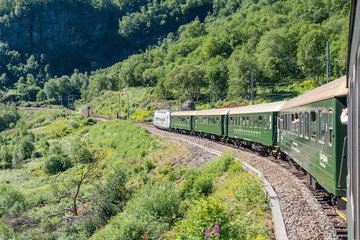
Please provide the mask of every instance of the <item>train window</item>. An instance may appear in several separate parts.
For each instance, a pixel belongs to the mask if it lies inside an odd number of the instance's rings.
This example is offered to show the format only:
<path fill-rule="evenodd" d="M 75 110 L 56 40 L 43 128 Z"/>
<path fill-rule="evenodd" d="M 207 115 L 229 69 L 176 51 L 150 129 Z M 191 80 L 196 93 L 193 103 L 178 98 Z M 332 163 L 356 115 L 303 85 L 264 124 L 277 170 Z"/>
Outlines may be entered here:
<path fill-rule="evenodd" d="M 250 116 L 249 127 L 251 127 L 253 126 L 253 116 L 252 115 Z"/>
<path fill-rule="evenodd" d="M 254 128 L 257 128 L 258 126 L 258 116 L 254 116 Z"/>
<path fill-rule="evenodd" d="M 232 124 L 233 117 L 230 117 L 229 125 L 233 125 Z"/>
<path fill-rule="evenodd" d="M 316 140 L 317 135 L 316 126 L 317 128 L 316 123 L 316 113 L 315 111 L 311 111 L 310 114 L 310 118 L 311 122 L 310 120 L 311 134 L 311 140 L 314 141 Z"/>
<path fill-rule="evenodd" d="M 246 127 L 250 127 L 250 120 L 249 116 L 246 116 Z"/>
<path fill-rule="evenodd" d="M 300 113 L 299 116 L 299 136 L 302 137 L 303 135 L 303 125 L 304 121 L 303 116 L 304 118 L 303 113 Z"/>
<path fill-rule="evenodd" d="M 333 124 L 333 111 L 331 108 L 328 113 L 328 118 L 329 134 L 329 143 L 328 141 L 329 146 L 332 146 L 333 144 L 334 139 Z"/>
<path fill-rule="evenodd" d="M 326 124 L 326 122 L 325 113 L 323 111 L 319 111 L 319 137 L 318 141 L 323 144 L 325 143 Z"/>
<path fill-rule="evenodd" d="M 272 129 L 272 115 L 269 115 L 268 128 L 271 129 Z"/>
<path fill-rule="evenodd" d="M 304 119 L 304 137 L 307 139 L 309 139 L 309 113 L 307 112 L 305 112 Z"/>
<path fill-rule="evenodd" d="M 291 114 L 291 119 L 290 123 L 291 129 L 291 133 L 294 134 L 295 130 L 295 126 L 294 122 L 295 118 L 294 119 L 294 114 Z"/>
<path fill-rule="evenodd" d="M 239 125 L 238 124 L 238 119 L 239 118 L 235 117 L 235 126 Z"/>
<path fill-rule="evenodd" d="M 291 133 L 292 127 L 291 122 L 292 124 L 291 118 L 291 114 L 288 114 L 288 118 L 287 121 L 288 119 L 287 125 L 288 129 L 287 129 L 289 133 Z"/>
<path fill-rule="evenodd" d="M 267 116 L 265 115 L 264 114 L 263 121 L 264 119 L 263 124 L 263 128 L 265 128 L 266 130 L 267 125 L 267 121 L 266 123 L 267 119 Z"/>
<path fill-rule="evenodd" d="M 263 127 L 263 120 L 262 122 L 263 117 L 262 116 L 258 116 L 258 126 L 259 128 Z"/>
<path fill-rule="evenodd" d="M 300 125 L 299 121 L 299 117 L 298 113 L 295 113 L 295 116 L 293 121 L 294 127 L 295 136 L 296 135 L 298 135 L 299 125 Z"/>
<path fill-rule="evenodd" d="M 285 113 L 284 118 L 284 129 L 286 132 L 287 128 L 287 116 Z"/>

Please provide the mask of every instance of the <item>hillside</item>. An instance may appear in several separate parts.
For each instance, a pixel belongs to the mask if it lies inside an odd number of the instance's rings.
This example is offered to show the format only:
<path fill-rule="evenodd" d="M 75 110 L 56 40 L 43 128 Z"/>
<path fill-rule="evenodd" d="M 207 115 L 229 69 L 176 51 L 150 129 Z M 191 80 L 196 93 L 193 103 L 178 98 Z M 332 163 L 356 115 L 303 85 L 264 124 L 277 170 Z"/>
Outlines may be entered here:
<path fill-rule="evenodd" d="M 0 82 L 14 90 L 4 89 L 2 101 L 20 100 L 31 101 L 41 101 L 46 98 L 58 103 L 64 102 L 65 97 L 71 93 L 84 103 L 86 95 L 97 96 L 104 90 L 118 91 L 128 87 L 155 87 L 154 96 L 160 100 L 166 95 L 173 100 L 179 93 L 181 101 L 191 99 L 195 100 L 208 98 L 211 89 L 214 100 L 240 100 L 249 99 L 251 71 L 254 75 L 257 101 L 272 101 L 292 97 L 307 89 L 320 85 L 326 81 L 326 41 L 330 42 L 331 71 L 332 79 L 344 75 L 346 50 L 349 7 L 349 1 L 302 0 L 277 1 L 261 0 L 219 0 L 189 1 L 176 0 L 135 2 L 129 1 L 65 1 L 66 13 L 54 15 L 54 19 L 61 19 L 60 23 L 73 28 L 60 28 L 70 31 L 60 32 L 62 37 L 53 39 L 53 35 L 41 38 L 40 30 L 44 27 L 43 20 L 48 19 L 42 10 L 48 9 L 56 13 L 58 2 L 27 0 L 17 4 L 24 5 L 28 9 L 35 8 L 23 17 L 16 17 L 15 10 L 20 8 L 15 5 L 2 11 L 9 24 L 3 24 L 1 38 L 14 39 L 15 30 L 21 21 L 29 22 L 27 16 L 34 16 L 32 34 L 26 34 L 21 38 L 23 43 L 15 46 L 30 46 L 30 52 L 24 54 L 11 48 L 11 44 L 1 44 L 3 60 L 0 64 Z M 54 51 L 50 54 L 38 53 L 30 54 L 39 50 Z M 84 16 L 77 17 L 79 7 L 84 9 Z M 117 63 L 105 69 L 112 61 Z M 60 29 L 56 23 L 52 28 Z M 61 74 L 72 71 L 70 75 Z M 31 44 L 35 39 L 37 45 Z M 73 19 L 78 19 L 75 25 Z M 91 72 L 84 70 L 97 70 Z"/>
<path fill-rule="evenodd" d="M 96 239 L 172 239 L 185 236 L 202 237 L 207 229 L 211 228 L 212 234 L 216 225 L 221 236 L 239 239 L 269 238 L 272 233 L 270 207 L 262 188 L 262 181 L 244 170 L 240 161 L 235 160 L 235 153 L 226 153 L 217 159 L 211 154 L 182 143 L 150 134 L 148 130 L 129 121 L 115 120 L 97 123 L 92 119 L 84 119 L 78 114 L 69 114 L 62 111 L 27 112 L 17 110 L 13 107 L 0 105 L 0 117 L 10 119 L 0 133 L 0 239 L 87 239 L 91 238 Z M 191 224 L 198 220 L 198 225 Z M 5 108 L 9 108 L 6 115 Z"/>
<path fill-rule="evenodd" d="M 144 8 L 153 8 L 157 1 L 129 1 L 123 0 L 119 1 L 105 0 L 64 0 L 50 1 L 27 0 L 17 1 L 5 0 L 0 2 L 0 55 L 4 58 L 0 59 L 0 76 L 2 76 L 3 87 L 13 87 L 13 84 L 18 82 L 21 77 L 27 80 L 29 73 L 34 79 L 35 84 L 41 87 L 51 77 L 71 73 L 76 68 L 82 71 L 102 68 L 126 58 L 130 55 L 136 53 L 150 45 L 157 43 L 158 38 L 169 32 L 174 31 L 182 24 L 191 21 L 197 16 L 204 18 L 198 9 L 204 5 L 195 1 L 186 1 L 178 0 L 166 1 L 166 5 L 156 6 L 156 11 L 163 11 L 164 18 L 161 22 L 162 28 L 157 30 L 139 31 L 135 21 L 126 22 L 128 17 Z M 190 13 L 183 13 L 180 8 L 186 8 Z M 206 13 L 206 8 L 202 8 Z"/>

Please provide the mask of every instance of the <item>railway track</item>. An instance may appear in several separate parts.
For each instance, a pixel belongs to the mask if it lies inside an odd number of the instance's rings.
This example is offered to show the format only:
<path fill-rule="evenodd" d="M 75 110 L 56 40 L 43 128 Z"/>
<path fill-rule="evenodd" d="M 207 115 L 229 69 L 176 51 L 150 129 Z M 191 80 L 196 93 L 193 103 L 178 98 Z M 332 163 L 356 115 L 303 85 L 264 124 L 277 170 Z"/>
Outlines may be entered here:
<path fill-rule="evenodd" d="M 212 149 L 223 151 L 229 149 L 236 151 L 240 158 L 251 158 L 245 160 L 263 173 L 278 194 L 280 199 L 280 203 L 289 239 L 347 239 L 346 221 L 342 217 L 337 214 L 337 210 L 329 194 L 321 190 L 315 190 L 307 185 L 307 177 L 306 173 L 292 162 L 276 158 L 265 152 L 261 152 L 255 151 L 249 148 L 236 146 L 231 143 L 220 142 L 198 136 L 193 136 L 186 134 L 181 134 L 182 138 L 195 143 L 200 144 Z M 162 133 L 168 137 L 179 137 L 179 133 L 171 132 L 155 128 L 151 123 L 138 123 L 145 126 L 153 133 Z"/>

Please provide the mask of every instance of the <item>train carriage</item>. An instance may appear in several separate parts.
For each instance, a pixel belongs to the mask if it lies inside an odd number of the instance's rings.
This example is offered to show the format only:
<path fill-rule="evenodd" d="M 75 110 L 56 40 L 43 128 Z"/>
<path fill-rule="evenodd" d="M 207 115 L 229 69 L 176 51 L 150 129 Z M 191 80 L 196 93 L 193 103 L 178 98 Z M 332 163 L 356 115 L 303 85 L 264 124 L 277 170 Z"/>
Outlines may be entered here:
<path fill-rule="evenodd" d="M 170 128 L 174 129 L 176 131 L 187 132 L 191 132 L 193 129 L 193 116 L 195 113 L 195 111 L 176 111 L 178 112 L 173 112 L 171 113 L 171 117 Z"/>
<path fill-rule="evenodd" d="M 229 111 L 228 122 L 228 136 L 235 144 L 239 145 L 241 144 L 250 146 L 251 144 L 253 148 L 259 150 L 264 150 L 264 146 L 272 146 L 277 143 L 276 134 L 276 123 L 277 115 L 282 105 L 284 105 L 285 101 L 269 103 L 235 108 L 234 108 Z"/>
<path fill-rule="evenodd" d="M 170 119 L 171 112 L 173 112 L 173 110 L 165 109 L 159 109 L 161 110 L 157 110 L 154 115 L 154 120 L 153 122 L 154 126 L 158 127 L 159 128 L 168 129 L 170 126 L 171 117 Z"/>
<path fill-rule="evenodd" d="M 309 173 L 309 182 L 313 187 L 319 184 L 326 190 L 336 196 L 346 196 L 346 159 L 344 155 L 346 151 L 344 144 L 344 139 L 346 135 L 346 125 L 341 124 L 340 117 L 342 109 L 346 108 L 346 96 L 347 92 L 346 83 L 346 77 L 342 77 L 318 88 L 314 89 L 289 101 L 283 105 L 279 114 L 279 126 L 280 140 L 279 144 L 281 151 L 293 160 Z"/>
<path fill-rule="evenodd" d="M 195 112 L 193 118 L 194 116 L 194 131 L 201 135 L 207 136 L 213 139 L 216 139 L 217 137 L 226 136 L 227 134 L 227 115 L 230 109 L 225 108 L 223 109 L 214 109 L 198 111 Z"/>
<path fill-rule="evenodd" d="M 360 109 L 359 107 L 360 99 L 359 95 L 360 91 L 360 86 L 359 82 L 360 76 L 359 70 L 360 66 L 360 3 L 356 0 L 351 0 L 351 8 L 349 30 L 348 50 L 347 69 L 348 83 L 347 85 L 349 89 L 348 100 L 349 113 L 348 132 L 348 186 L 347 209 L 348 235 L 349 239 L 360 239 L 360 173 L 359 175 L 360 167 L 359 158 L 360 154 L 359 150 L 360 122 Z"/>

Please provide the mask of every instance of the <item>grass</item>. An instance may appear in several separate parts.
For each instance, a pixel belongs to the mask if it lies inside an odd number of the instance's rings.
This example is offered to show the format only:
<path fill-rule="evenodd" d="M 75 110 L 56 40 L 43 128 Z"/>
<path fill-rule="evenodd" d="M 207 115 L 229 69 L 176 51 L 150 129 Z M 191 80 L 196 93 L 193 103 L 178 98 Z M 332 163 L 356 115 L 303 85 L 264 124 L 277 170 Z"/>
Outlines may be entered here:
<path fill-rule="evenodd" d="M 234 161 L 234 156 L 229 153 L 198 169 L 191 167 L 192 154 L 187 147 L 174 140 L 169 140 L 150 134 L 148 130 L 129 121 L 114 120 L 95 124 L 91 121 L 82 119 L 81 115 L 58 112 L 21 112 L 22 119 L 14 129 L 1 133 L 1 143 L 12 147 L 17 145 L 18 139 L 27 136 L 33 136 L 36 154 L 17 165 L 0 171 L 0 190 L 6 193 L 6 198 L 0 197 L 0 206 L 8 206 L 0 209 L 0 239 L 88 239 L 91 235 L 93 239 L 171 239 L 182 234 L 184 228 L 196 215 L 207 214 L 209 221 L 199 224 L 200 233 L 193 229 L 188 235 L 195 238 L 199 233 L 200 239 L 204 238 L 202 231 L 219 224 L 221 235 L 226 228 L 232 233 L 235 239 L 244 236 L 249 239 L 256 234 L 269 238 L 271 230 L 268 226 L 269 218 L 268 203 L 261 189 L 261 180 L 252 177 L 242 170 L 241 164 Z M 67 168 L 55 173 L 44 173 L 44 164 L 53 153 L 72 162 Z M 74 156 L 74 141 L 84 147 L 94 160 L 78 162 Z M 82 183 L 78 196 L 78 217 L 72 213 L 73 199 L 80 179 L 87 169 L 92 169 Z M 246 236 L 232 230 L 240 226 L 246 228 L 246 223 L 251 228 Z M 239 214 L 249 214 L 248 218 L 240 220 Z M 201 212 L 204 207 L 214 209 L 209 212 Z M 217 223 L 217 214 L 220 210 L 222 218 Z M 12 229 L 15 223 L 20 225 L 21 229 Z M 33 224 L 23 224 L 27 221 L 34 221 Z M 257 204 L 249 201 L 254 198 Z M 53 146 L 61 146 L 60 150 Z"/>

